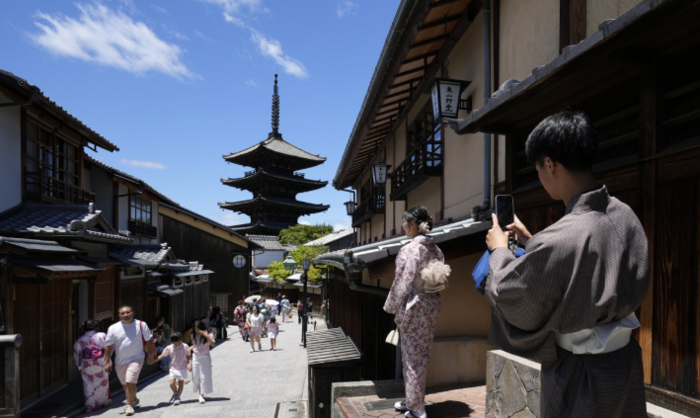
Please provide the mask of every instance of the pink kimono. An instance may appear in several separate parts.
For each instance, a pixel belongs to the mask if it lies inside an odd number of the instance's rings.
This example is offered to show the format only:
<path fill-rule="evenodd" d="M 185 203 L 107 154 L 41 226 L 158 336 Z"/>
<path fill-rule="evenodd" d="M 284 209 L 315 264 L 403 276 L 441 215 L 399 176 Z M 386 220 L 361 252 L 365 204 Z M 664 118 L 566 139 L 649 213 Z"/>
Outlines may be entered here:
<path fill-rule="evenodd" d="M 422 235 L 418 235 L 400 250 L 396 258 L 396 271 L 395 278 L 384 306 L 386 312 L 396 315 L 395 322 L 399 328 L 406 396 L 406 406 L 413 411 L 425 411 L 425 391 L 427 375 L 427 368 L 436 324 L 440 310 L 441 293 L 424 293 L 416 289 L 413 281 L 420 278 L 421 271 L 433 260 L 444 261 L 444 256 L 432 238 Z"/>
<path fill-rule="evenodd" d="M 76 365 L 81 373 L 83 383 L 85 404 L 88 411 L 95 410 L 110 403 L 110 398 L 108 374 L 104 368 L 104 353 L 106 334 L 99 332 L 89 331 L 76 341 L 73 353 Z"/>

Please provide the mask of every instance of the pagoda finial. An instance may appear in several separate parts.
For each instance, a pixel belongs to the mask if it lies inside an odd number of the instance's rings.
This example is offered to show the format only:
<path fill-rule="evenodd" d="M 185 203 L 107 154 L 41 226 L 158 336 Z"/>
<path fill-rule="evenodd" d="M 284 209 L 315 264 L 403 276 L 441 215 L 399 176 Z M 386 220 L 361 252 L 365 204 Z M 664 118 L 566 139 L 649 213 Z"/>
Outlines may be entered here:
<path fill-rule="evenodd" d="M 278 131 L 279 127 L 280 105 L 280 101 L 278 91 L 278 85 L 277 74 L 275 74 L 274 90 L 272 104 L 272 135 L 276 137 L 280 136 Z"/>

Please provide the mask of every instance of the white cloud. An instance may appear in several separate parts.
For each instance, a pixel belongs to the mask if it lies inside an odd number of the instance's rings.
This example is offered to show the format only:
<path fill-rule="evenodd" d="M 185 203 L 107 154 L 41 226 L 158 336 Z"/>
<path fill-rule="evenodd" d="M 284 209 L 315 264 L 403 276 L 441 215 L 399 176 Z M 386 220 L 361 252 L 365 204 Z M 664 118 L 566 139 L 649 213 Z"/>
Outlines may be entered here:
<path fill-rule="evenodd" d="M 283 52 L 281 44 L 277 39 L 269 38 L 246 23 L 246 16 L 243 10 L 245 9 L 250 13 L 270 13 L 269 9 L 262 6 L 262 0 L 198 0 L 198 1 L 217 5 L 223 8 L 223 14 L 226 21 L 235 25 L 249 30 L 251 34 L 251 39 L 257 47 L 259 52 L 264 56 L 274 59 L 276 63 L 282 67 L 285 72 L 299 78 L 308 78 L 309 74 L 304 65 L 298 60 L 291 57 Z"/>
<path fill-rule="evenodd" d="M 161 7 L 151 4 L 151 7 L 155 10 L 163 14 L 168 15 L 168 11 L 165 8 Z"/>
<path fill-rule="evenodd" d="M 335 223 L 334 226 L 334 231 L 338 231 L 350 228 L 351 226 L 350 220 L 349 219 L 347 220 L 341 220 Z"/>
<path fill-rule="evenodd" d="M 348 0 L 342 0 L 337 4 L 336 11 L 338 18 L 342 18 L 346 15 L 357 15 L 358 4 L 352 1 Z"/>
<path fill-rule="evenodd" d="M 220 216 L 216 220 L 220 223 L 226 226 L 236 225 L 239 224 L 247 223 L 250 221 L 244 216 L 236 213 L 229 210 L 225 210 L 222 212 L 220 212 Z"/>
<path fill-rule="evenodd" d="M 241 15 L 244 8 L 250 12 L 269 11 L 265 8 L 261 7 L 262 0 L 197 0 L 199 1 L 214 4 L 223 8 L 223 15 L 225 20 L 230 23 L 236 24 L 237 26 L 246 27 Z"/>
<path fill-rule="evenodd" d="M 185 41 L 189 41 L 190 39 L 190 38 L 180 33 L 175 30 L 169 30 L 169 32 L 174 38 Z"/>
<path fill-rule="evenodd" d="M 252 80 L 248 80 L 245 82 L 246 86 L 255 88 L 259 86 L 257 84 L 254 80 L 250 79 Z"/>
<path fill-rule="evenodd" d="M 259 52 L 264 56 L 272 58 L 283 68 L 285 72 L 299 78 L 309 78 L 309 73 L 301 62 L 285 54 L 282 49 L 281 43 L 277 40 L 273 38 L 267 38 L 262 34 L 251 28 L 251 38 L 258 48 Z"/>
<path fill-rule="evenodd" d="M 310 225 L 308 226 L 313 225 L 310 222 L 303 220 L 299 221 L 298 220 L 298 224 L 303 225 Z"/>
<path fill-rule="evenodd" d="M 121 159 L 120 163 L 136 167 L 151 169 L 165 169 L 165 165 L 161 163 L 148 161 Z"/>
<path fill-rule="evenodd" d="M 161 40 L 145 23 L 136 21 L 122 12 L 113 11 L 101 4 L 88 5 L 76 4 L 81 14 L 77 20 L 67 16 L 37 12 L 35 24 L 41 31 L 31 36 L 35 43 L 56 55 L 73 58 L 123 70 L 139 76 L 151 71 L 160 72 L 178 79 L 196 77 L 180 60 L 182 50 L 176 45 Z"/>
<path fill-rule="evenodd" d="M 206 36 L 201 32 L 198 30 L 194 30 L 195 35 L 204 40 L 208 42 L 214 42 L 214 41 Z"/>

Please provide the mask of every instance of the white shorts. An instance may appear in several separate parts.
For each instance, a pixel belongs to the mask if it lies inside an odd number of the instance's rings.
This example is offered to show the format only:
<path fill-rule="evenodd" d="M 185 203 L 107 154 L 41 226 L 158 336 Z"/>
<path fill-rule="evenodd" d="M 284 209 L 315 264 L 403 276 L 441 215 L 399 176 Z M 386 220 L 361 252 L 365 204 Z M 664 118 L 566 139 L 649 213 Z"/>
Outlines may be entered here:
<path fill-rule="evenodd" d="M 268 330 L 268 336 L 273 339 L 277 338 L 278 332 L 279 331 L 272 330 Z"/>
<path fill-rule="evenodd" d="M 188 372 L 187 368 L 177 370 L 179 369 L 170 368 L 169 371 L 169 379 L 172 380 L 180 381 L 185 380 L 188 378 Z"/>

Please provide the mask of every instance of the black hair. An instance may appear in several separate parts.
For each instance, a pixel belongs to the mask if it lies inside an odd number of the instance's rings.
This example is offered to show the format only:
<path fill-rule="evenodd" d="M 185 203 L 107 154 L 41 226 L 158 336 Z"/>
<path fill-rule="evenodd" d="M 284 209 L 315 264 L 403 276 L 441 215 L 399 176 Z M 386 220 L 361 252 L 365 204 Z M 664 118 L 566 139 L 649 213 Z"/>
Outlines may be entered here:
<path fill-rule="evenodd" d="M 276 323 L 276 319 L 275 317 L 271 317 L 270 320 L 271 323 Z"/>
<path fill-rule="evenodd" d="M 201 345 L 207 343 L 208 339 L 205 337 L 197 333 L 197 330 L 203 330 L 208 332 L 206 325 L 203 321 L 195 320 L 192 325 L 192 329 L 191 333 L 193 343 Z"/>
<path fill-rule="evenodd" d="M 99 323 L 98 321 L 90 319 L 89 319 L 85 321 L 84 326 L 85 331 L 92 331 L 97 330 Z"/>
<path fill-rule="evenodd" d="M 402 220 L 406 220 L 408 222 L 415 222 L 419 226 L 425 221 L 428 225 L 428 230 L 432 230 L 433 226 L 433 220 L 428 211 L 426 207 L 422 206 L 413 206 L 406 211 L 402 217 Z"/>
<path fill-rule="evenodd" d="M 162 316 L 158 316 L 160 317 L 157 317 L 155 322 L 158 323 L 162 321 L 165 321 L 165 318 Z"/>
<path fill-rule="evenodd" d="M 118 312 L 122 309 L 126 307 L 127 307 L 131 310 L 130 311 L 134 312 L 134 310 L 132 306 L 125 304 L 124 304 L 119 307 Z"/>
<path fill-rule="evenodd" d="M 172 334 L 170 338 L 171 342 L 174 342 L 181 341 L 182 337 L 182 335 L 178 332 L 176 332 Z"/>
<path fill-rule="evenodd" d="M 525 145 L 527 159 L 532 163 L 543 164 L 545 156 L 561 164 L 568 170 L 574 172 L 591 171 L 596 158 L 598 147 L 598 140 L 591 121 L 583 112 L 577 111 L 565 110 L 547 117 L 538 124 L 529 136 Z"/>

